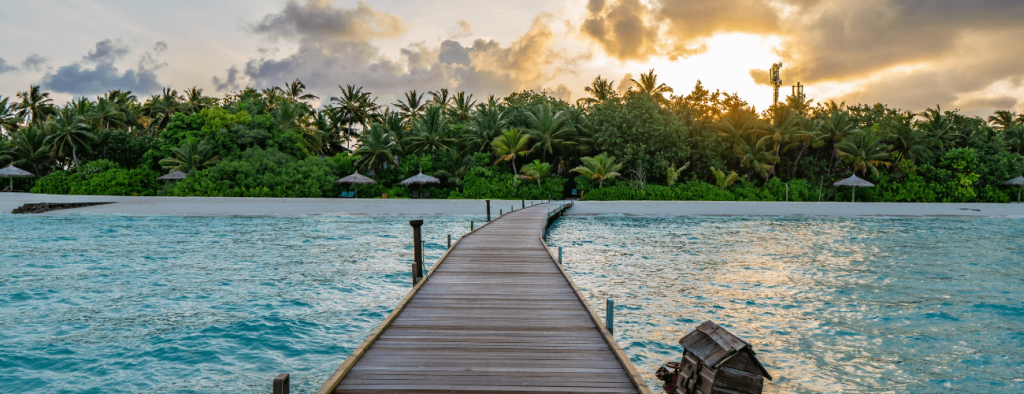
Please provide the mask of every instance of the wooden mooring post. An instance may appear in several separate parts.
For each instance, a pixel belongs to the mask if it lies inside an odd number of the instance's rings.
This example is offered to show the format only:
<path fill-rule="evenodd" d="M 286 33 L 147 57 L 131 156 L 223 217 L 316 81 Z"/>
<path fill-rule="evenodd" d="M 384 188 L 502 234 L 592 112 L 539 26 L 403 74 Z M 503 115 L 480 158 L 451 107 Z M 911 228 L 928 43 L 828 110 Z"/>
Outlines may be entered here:
<path fill-rule="evenodd" d="M 447 241 L 448 241 L 448 245 L 447 248 L 450 249 L 451 249 L 451 234 L 448 234 Z"/>
<path fill-rule="evenodd" d="M 470 223 L 470 228 L 472 232 L 474 229 L 474 223 L 472 220 Z"/>
<path fill-rule="evenodd" d="M 290 379 L 290 375 L 285 373 L 281 373 L 274 378 L 272 386 L 272 394 L 289 394 Z"/>
<path fill-rule="evenodd" d="M 559 265 L 562 265 L 562 248 L 560 245 L 558 248 L 558 261 Z"/>
<path fill-rule="evenodd" d="M 491 220 L 490 200 L 485 200 L 486 204 L 486 218 L 487 222 L 490 222 Z"/>
<path fill-rule="evenodd" d="M 414 257 L 414 261 L 412 264 L 413 285 L 415 286 L 423 276 L 422 244 L 421 239 L 421 227 L 423 224 L 423 220 L 414 220 L 409 222 L 413 229 Z"/>
<path fill-rule="evenodd" d="M 607 299 L 606 308 L 606 326 L 609 332 L 610 333 L 614 334 L 614 299 Z"/>
<path fill-rule="evenodd" d="M 522 208 L 526 209 L 524 208 L 526 208 L 525 203 L 525 199 L 523 199 L 522 202 Z"/>

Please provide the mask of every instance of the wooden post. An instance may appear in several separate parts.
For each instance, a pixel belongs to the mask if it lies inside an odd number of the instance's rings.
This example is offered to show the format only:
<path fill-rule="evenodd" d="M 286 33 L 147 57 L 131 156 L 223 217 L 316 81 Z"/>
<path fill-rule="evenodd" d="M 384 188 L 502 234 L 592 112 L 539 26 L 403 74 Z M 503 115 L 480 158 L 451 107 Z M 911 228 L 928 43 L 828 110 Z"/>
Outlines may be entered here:
<path fill-rule="evenodd" d="M 413 284 L 415 285 L 423 276 L 422 248 L 421 235 L 421 227 L 423 224 L 423 220 L 414 220 L 409 222 L 413 229 L 414 256 L 413 269 Z"/>
<path fill-rule="evenodd" d="M 471 221 L 471 231 L 475 230 L 474 229 L 474 223 L 475 222 Z"/>
<path fill-rule="evenodd" d="M 523 199 L 522 202 L 522 208 L 523 208 L 527 207 L 525 205 L 525 199 Z"/>
<path fill-rule="evenodd" d="M 559 265 L 562 265 L 562 248 L 560 245 L 558 248 L 558 261 Z"/>
<path fill-rule="evenodd" d="M 614 299 L 607 299 L 606 310 L 606 326 L 609 332 L 610 333 L 614 334 Z"/>
<path fill-rule="evenodd" d="M 503 215 L 503 212 L 500 208 L 499 211 L 499 217 Z"/>
<path fill-rule="evenodd" d="M 289 394 L 290 378 L 289 374 L 282 373 L 273 379 L 272 390 L 273 394 Z"/>
<path fill-rule="evenodd" d="M 486 209 L 487 213 L 486 214 L 487 222 L 491 221 L 490 208 L 490 200 L 485 200 L 486 202 Z"/>
<path fill-rule="evenodd" d="M 448 245 L 448 249 L 451 249 L 451 234 L 448 234 L 448 239 L 447 237 Z"/>

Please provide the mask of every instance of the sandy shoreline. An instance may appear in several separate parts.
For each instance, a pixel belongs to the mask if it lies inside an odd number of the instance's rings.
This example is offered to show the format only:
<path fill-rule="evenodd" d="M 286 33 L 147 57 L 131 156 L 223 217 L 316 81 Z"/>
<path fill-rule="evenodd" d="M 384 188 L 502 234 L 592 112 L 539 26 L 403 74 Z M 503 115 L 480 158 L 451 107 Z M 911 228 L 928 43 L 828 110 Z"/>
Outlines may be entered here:
<path fill-rule="evenodd" d="M 430 215 L 485 214 L 485 203 L 481 200 L 344 199 L 282 198 L 156 197 L 74 196 L 15 193 L 0 193 L 0 213 L 8 213 L 25 203 L 38 203 L 113 202 L 113 204 L 49 212 L 45 215 L 63 215 L 81 213 L 141 215 L 234 215 L 247 216 L 342 214 L 388 215 Z M 1024 204 L 948 203 L 827 203 L 659 201 L 619 201 L 615 202 L 578 202 L 567 215 L 605 215 L 609 214 L 671 216 L 707 215 L 712 216 L 883 216 L 902 217 L 937 216 L 1024 217 Z M 512 206 L 521 207 L 522 201 L 493 200 L 491 204 L 493 215 Z"/>

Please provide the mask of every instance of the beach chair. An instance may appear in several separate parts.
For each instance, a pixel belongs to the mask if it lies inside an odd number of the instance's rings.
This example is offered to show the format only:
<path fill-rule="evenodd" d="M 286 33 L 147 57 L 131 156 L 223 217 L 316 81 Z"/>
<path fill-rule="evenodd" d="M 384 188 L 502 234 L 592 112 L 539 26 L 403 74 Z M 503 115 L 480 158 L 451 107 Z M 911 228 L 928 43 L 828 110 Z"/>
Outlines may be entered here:
<path fill-rule="evenodd" d="M 427 199 L 431 199 L 431 196 L 429 192 L 424 192 L 424 198 Z"/>
<path fill-rule="evenodd" d="M 412 193 L 412 197 L 413 199 L 420 198 L 419 192 L 417 191 L 413 191 Z"/>

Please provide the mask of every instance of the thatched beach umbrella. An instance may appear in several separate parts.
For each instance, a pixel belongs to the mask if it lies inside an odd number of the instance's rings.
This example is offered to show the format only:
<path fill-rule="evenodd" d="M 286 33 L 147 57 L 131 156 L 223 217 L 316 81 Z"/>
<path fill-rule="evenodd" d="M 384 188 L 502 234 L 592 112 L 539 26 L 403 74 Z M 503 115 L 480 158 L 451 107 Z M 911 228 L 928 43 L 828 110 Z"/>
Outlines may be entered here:
<path fill-rule="evenodd" d="M 1017 186 L 1019 186 L 1018 195 L 1018 203 L 1022 202 L 1021 201 L 1021 190 L 1024 189 L 1024 176 L 1020 176 L 1020 177 L 1015 178 L 1005 182 L 1006 185 Z"/>
<path fill-rule="evenodd" d="M 10 178 L 10 189 L 13 193 L 13 178 L 31 178 L 36 176 L 29 172 L 25 171 L 13 166 L 13 164 L 5 168 L 0 171 L 0 177 Z"/>
<path fill-rule="evenodd" d="M 156 179 L 159 181 L 176 181 L 183 180 L 187 178 L 187 174 L 181 171 L 175 171 Z"/>
<path fill-rule="evenodd" d="M 356 170 L 356 172 L 348 176 L 342 178 L 336 181 L 336 184 L 373 184 L 378 183 L 370 178 L 360 174 Z"/>
<path fill-rule="evenodd" d="M 422 192 L 422 184 L 439 184 L 442 182 L 437 178 L 426 175 L 421 172 L 417 175 L 402 181 L 402 184 L 406 186 L 414 185 L 421 185 L 420 188 Z"/>
<path fill-rule="evenodd" d="M 853 187 L 853 198 L 852 202 L 855 202 L 855 191 L 857 186 L 864 187 L 872 187 L 876 185 L 858 177 L 855 174 L 849 178 L 839 181 L 834 183 L 834 186 L 849 186 Z"/>

